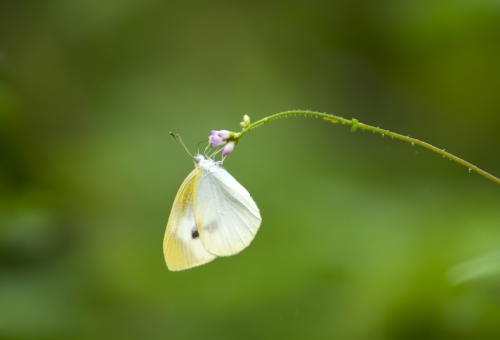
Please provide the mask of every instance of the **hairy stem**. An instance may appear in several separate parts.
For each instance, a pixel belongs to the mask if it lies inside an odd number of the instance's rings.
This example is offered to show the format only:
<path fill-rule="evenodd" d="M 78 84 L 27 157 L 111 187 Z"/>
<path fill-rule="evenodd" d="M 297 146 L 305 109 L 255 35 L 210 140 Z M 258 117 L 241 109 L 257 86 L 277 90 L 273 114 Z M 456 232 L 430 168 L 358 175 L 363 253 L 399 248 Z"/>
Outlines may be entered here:
<path fill-rule="evenodd" d="M 355 131 L 358 129 L 367 130 L 387 136 L 408 142 L 413 144 L 419 145 L 454 161 L 466 167 L 471 171 L 474 171 L 500 185 L 500 179 L 488 173 L 474 165 L 450 153 L 417 139 L 402 135 L 358 122 L 355 118 L 351 120 L 323 113 L 310 111 L 294 110 L 292 111 L 285 111 L 262 119 L 251 124 L 239 133 L 235 133 L 233 138 L 237 140 L 250 131 L 255 128 L 276 119 L 289 116 L 299 115 L 315 117 L 319 117 L 331 122 L 336 123 L 340 122 L 351 126 L 351 131 Z"/>

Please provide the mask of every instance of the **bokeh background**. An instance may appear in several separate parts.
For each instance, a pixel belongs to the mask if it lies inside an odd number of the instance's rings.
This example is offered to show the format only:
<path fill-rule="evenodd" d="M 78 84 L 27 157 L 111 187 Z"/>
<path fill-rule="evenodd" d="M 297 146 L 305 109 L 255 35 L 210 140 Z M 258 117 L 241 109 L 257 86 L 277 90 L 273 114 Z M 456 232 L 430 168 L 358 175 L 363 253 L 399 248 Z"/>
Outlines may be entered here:
<path fill-rule="evenodd" d="M 245 136 L 224 165 L 251 193 L 261 209 L 263 224 L 254 242 L 243 253 L 183 272 L 168 272 L 161 252 L 164 230 L 177 189 L 194 165 L 167 132 L 178 132 L 192 151 L 214 129 L 238 130 L 244 113 L 254 120 L 288 109 L 309 109 L 338 115 L 415 137 L 445 149 L 500 177 L 500 4 L 495 0 L 349 1 L 233 1 L 221 0 L 172 2 L 156 0 L 1 1 L 0 8 L 0 339 L 9 339 L 429 339 L 500 339 L 500 186 L 423 148 L 363 131 L 351 133 L 348 127 L 310 118 L 289 118 L 275 121 Z"/>

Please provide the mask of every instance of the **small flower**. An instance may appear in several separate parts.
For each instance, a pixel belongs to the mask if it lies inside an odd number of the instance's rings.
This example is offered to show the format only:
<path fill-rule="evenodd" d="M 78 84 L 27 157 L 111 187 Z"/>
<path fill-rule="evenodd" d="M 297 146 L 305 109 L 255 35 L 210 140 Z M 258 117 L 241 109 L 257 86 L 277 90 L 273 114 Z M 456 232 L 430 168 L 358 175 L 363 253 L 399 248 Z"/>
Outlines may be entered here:
<path fill-rule="evenodd" d="M 227 155 L 233 151 L 235 146 L 235 141 L 229 141 L 224 147 L 222 151 L 222 156 L 226 156 Z"/>
<path fill-rule="evenodd" d="M 222 156 L 225 156 L 232 152 L 236 143 L 237 142 L 233 139 L 234 133 L 227 130 L 211 130 L 211 134 L 209 137 L 209 142 L 213 148 L 218 147 L 222 145 L 225 145 L 222 151 Z"/>
<path fill-rule="evenodd" d="M 225 130 L 218 131 L 216 130 L 212 130 L 211 132 L 211 136 L 209 136 L 209 142 L 211 143 L 212 147 L 217 147 L 226 144 L 227 142 L 225 139 L 229 138 L 230 135 L 229 131 Z"/>

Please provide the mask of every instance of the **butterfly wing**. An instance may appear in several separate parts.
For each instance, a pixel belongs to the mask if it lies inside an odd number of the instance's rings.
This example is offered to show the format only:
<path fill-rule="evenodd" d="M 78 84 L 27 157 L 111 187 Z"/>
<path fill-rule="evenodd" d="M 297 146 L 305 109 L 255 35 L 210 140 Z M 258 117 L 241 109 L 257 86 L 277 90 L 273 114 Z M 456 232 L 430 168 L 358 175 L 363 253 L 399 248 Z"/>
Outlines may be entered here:
<path fill-rule="evenodd" d="M 194 214 L 201 240 L 208 251 L 218 256 L 229 256 L 237 253 L 247 247 L 254 238 L 261 223 L 261 217 L 258 207 L 246 189 L 224 169 L 218 166 L 207 169 L 203 169 L 197 181 L 194 194 Z"/>
<path fill-rule="evenodd" d="M 207 251 L 200 238 L 194 217 L 193 200 L 193 192 L 196 187 L 198 178 L 202 170 L 196 167 L 188 176 L 182 184 L 176 196 L 167 225 L 163 245 L 163 249 L 166 262 L 168 269 L 172 271 L 177 271 L 186 269 L 201 265 L 214 260 L 217 256 Z"/>

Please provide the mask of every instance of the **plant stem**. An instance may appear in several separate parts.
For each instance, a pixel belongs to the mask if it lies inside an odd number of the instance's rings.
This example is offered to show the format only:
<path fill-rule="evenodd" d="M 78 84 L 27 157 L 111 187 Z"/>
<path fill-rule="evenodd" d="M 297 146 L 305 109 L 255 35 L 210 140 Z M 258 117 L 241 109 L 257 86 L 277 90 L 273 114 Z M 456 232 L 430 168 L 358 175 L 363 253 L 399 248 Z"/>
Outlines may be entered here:
<path fill-rule="evenodd" d="M 355 131 L 359 128 L 377 133 L 408 142 L 413 144 L 419 145 L 454 161 L 466 167 L 471 171 L 474 171 L 488 179 L 500 185 L 500 179 L 488 173 L 474 165 L 450 153 L 440 149 L 432 145 L 419 140 L 375 127 L 366 124 L 360 123 L 355 119 L 351 120 L 323 113 L 310 111 L 294 110 L 278 113 L 262 119 L 256 122 L 251 124 L 240 132 L 234 134 L 234 139 L 237 140 L 250 131 L 255 128 L 276 119 L 289 116 L 299 115 L 315 117 L 319 117 L 332 122 L 335 123 L 341 122 L 343 124 L 351 125 L 351 131 Z"/>

